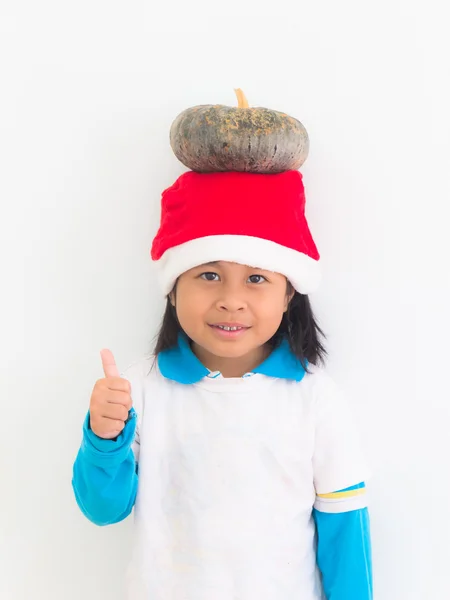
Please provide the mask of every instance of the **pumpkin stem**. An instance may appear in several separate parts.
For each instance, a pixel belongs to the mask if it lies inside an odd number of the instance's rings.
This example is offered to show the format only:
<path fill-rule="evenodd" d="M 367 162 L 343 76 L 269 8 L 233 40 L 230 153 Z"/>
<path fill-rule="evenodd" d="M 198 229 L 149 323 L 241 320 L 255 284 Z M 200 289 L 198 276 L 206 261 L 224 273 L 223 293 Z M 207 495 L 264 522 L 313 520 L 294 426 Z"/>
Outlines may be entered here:
<path fill-rule="evenodd" d="M 249 108 L 249 104 L 245 95 L 241 89 L 237 89 L 233 90 L 235 91 L 237 97 L 238 103 L 238 107 L 241 108 Z"/>

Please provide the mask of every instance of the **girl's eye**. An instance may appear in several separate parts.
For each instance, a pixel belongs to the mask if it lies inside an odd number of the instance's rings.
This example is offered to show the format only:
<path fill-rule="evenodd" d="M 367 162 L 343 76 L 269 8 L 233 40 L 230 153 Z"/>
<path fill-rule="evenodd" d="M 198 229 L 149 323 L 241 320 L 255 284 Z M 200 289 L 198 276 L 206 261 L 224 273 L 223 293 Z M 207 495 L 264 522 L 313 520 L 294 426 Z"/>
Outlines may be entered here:
<path fill-rule="evenodd" d="M 261 279 L 263 281 L 267 281 L 267 280 L 264 276 L 260 275 L 251 275 L 249 278 L 250 282 L 256 284 L 261 283 Z"/>
<path fill-rule="evenodd" d="M 218 277 L 217 273 L 211 272 L 205 272 L 200 275 L 200 277 L 208 281 L 215 281 L 214 277 Z"/>

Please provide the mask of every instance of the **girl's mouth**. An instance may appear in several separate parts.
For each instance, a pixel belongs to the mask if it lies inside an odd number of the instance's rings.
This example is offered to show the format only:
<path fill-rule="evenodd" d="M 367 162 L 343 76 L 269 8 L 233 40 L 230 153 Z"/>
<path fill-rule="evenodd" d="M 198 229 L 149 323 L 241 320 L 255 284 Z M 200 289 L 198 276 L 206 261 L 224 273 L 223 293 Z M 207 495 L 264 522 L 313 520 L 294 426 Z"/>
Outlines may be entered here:
<path fill-rule="evenodd" d="M 216 334 L 222 338 L 234 339 L 243 335 L 249 328 L 249 327 L 243 325 L 237 324 L 230 325 L 222 324 L 212 324 L 214 325 L 209 325 Z"/>

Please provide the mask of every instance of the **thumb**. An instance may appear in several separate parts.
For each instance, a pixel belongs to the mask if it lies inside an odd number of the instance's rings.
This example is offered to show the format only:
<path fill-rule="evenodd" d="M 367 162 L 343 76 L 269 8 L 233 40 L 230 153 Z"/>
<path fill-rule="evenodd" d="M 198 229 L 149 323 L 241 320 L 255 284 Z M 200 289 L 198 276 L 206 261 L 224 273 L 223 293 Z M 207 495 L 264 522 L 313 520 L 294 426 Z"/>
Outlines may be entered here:
<path fill-rule="evenodd" d="M 103 369 L 106 378 L 111 377 L 120 377 L 120 374 L 116 365 L 115 359 L 111 351 L 107 349 L 104 349 L 100 351 Z"/>

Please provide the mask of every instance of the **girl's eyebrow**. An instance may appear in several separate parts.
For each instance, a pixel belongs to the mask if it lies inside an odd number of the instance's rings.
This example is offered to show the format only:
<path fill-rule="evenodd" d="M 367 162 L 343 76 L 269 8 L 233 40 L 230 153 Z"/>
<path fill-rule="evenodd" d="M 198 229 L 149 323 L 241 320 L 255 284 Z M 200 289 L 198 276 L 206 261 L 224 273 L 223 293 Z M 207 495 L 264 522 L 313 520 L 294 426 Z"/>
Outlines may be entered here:
<path fill-rule="evenodd" d="M 207 268 L 205 267 L 218 266 L 218 261 L 210 261 L 212 262 L 203 263 L 196 266 L 191 269 L 194 270 L 199 270 Z"/>

